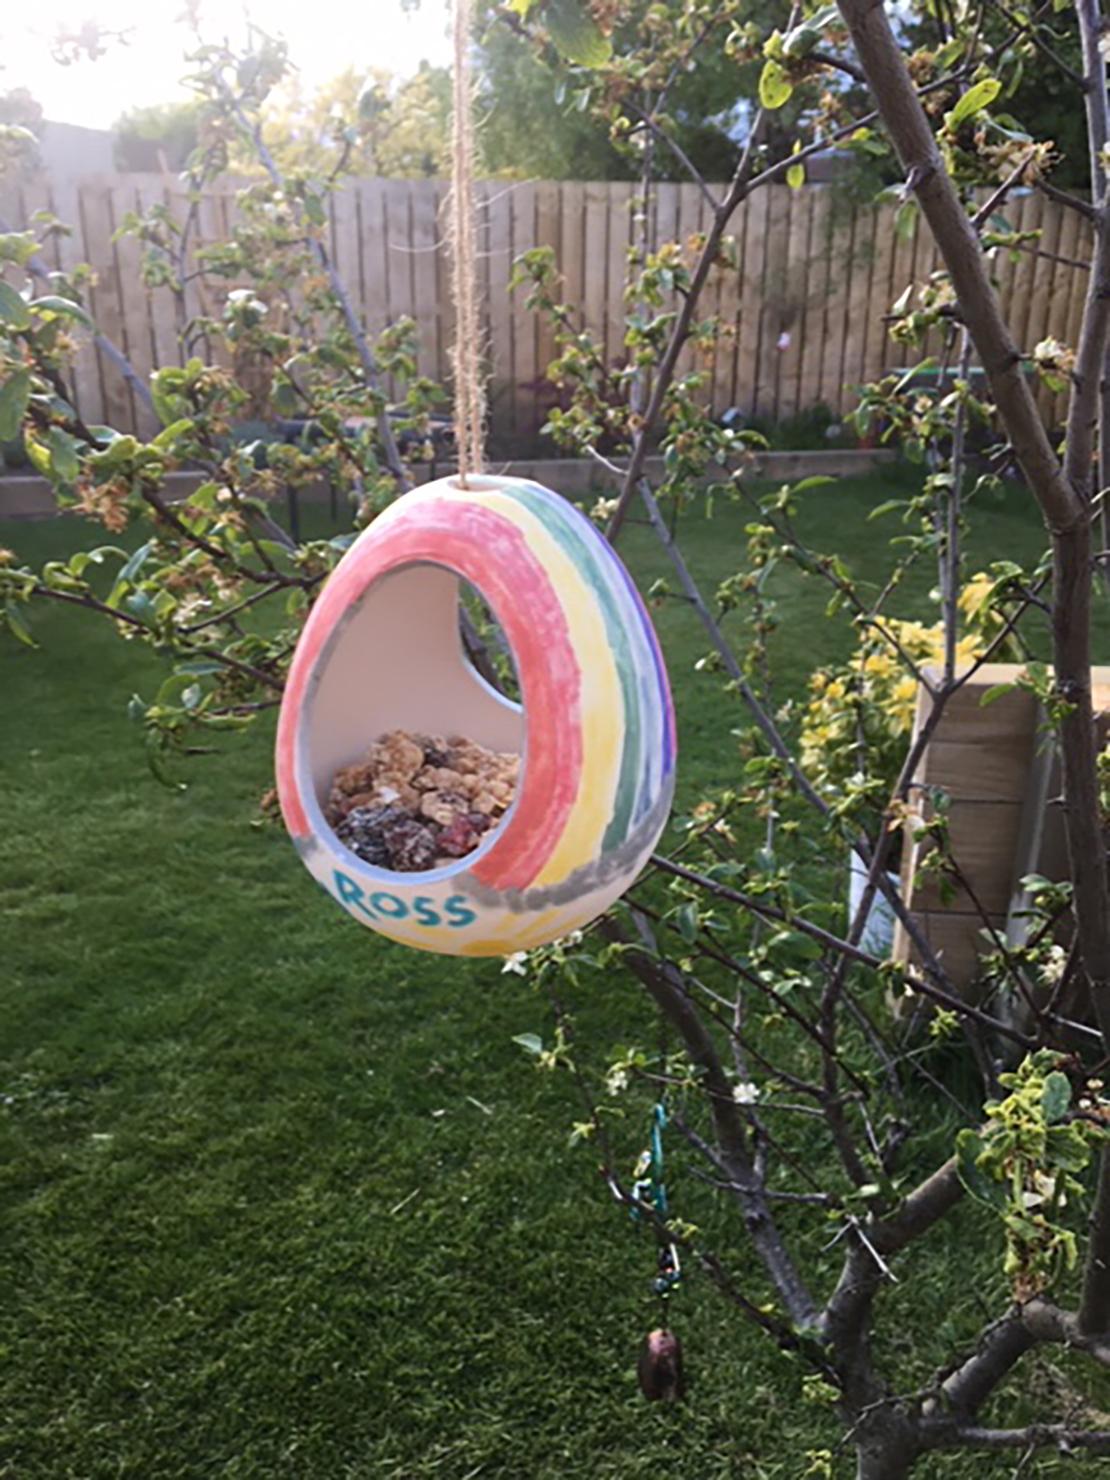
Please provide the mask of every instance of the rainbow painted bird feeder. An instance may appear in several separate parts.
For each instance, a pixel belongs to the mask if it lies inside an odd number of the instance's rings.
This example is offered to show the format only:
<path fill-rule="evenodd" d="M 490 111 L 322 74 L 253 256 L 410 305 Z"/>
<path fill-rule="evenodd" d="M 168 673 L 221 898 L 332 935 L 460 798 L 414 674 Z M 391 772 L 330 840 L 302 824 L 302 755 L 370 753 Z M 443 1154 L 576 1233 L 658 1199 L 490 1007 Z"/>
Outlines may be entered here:
<path fill-rule="evenodd" d="M 390 938 L 419 949 L 464 956 L 506 955 L 559 938 L 595 919 L 634 882 L 665 826 L 673 792 L 676 748 L 673 708 L 665 666 L 650 618 L 625 567 L 598 530 L 566 500 L 532 481 L 484 475 L 436 481 L 399 498 L 367 528 L 341 559 L 308 618 L 293 659 L 277 732 L 277 779 L 284 821 L 308 870 L 352 917 Z M 401 873 L 369 864 L 346 847 L 327 821 L 324 808 L 333 776 L 379 735 L 398 729 L 424 734 L 458 733 L 489 749 L 521 755 L 520 779 L 507 813 L 470 854 L 424 872 Z M 523 701 L 514 704 L 483 679 L 464 654 L 459 625 L 460 582 L 478 590 L 507 638 Z"/>

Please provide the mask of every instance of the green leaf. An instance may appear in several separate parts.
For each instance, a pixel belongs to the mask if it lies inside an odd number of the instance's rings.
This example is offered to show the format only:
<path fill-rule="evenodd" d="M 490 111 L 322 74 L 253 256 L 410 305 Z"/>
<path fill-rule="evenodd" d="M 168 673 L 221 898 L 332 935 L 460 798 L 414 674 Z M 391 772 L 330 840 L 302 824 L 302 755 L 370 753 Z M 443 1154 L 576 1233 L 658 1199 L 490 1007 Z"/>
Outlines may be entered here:
<path fill-rule="evenodd" d="M 11 442 L 18 437 L 22 423 L 31 396 L 31 374 L 25 370 L 18 370 L 0 385 L 0 443 Z"/>
<path fill-rule="evenodd" d="M 156 611 L 153 603 L 145 591 L 133 591 L 127 598 L 124 604 L 128 611 L 139 620 L 148 625 L 153 625 L 156 619 Z"/>
<path fill-rule="evenodd" d="M 0 318 L 13 330 L 26 330 L 31 325 L 31 317 L 26 302 L 9 283 L 0 278 Z"/>
<path fill-rule="evenodd" d="M 95 327 L 91 318 L 85 309 L 79 304 L 63 297 L 54 294 L 32 300 L 29 307 L 38 311 L 75 319 L 90 330 Z"/>
<path fill-rule="evenodd" d="M 31 130 L 20 125 L 4 123 L 0 125 L 0 141 L 11 144 L 32 144 L 37 142 L 36 137 Z"/>
<path fill-rule="evenodd" d="M 52 474 L 60 482 L 71 484 L 76 480 L 79 470 L 78 442 L 59 427 L 52 426 L 47 433 L 47 444 L 49 448 Z"/>
<path fill-rule="evenodd" d="M 822 946 L 810 936 L 800 931 L 785 929 L 776 933 L 768 942 L 768 949 L 782 952 L 789 957 L 806 961 L 817 959 L 822 953 Z"/>
<path fill-rule="evenodd" d="M 771 111 L 781 108 L 792 96 L 793 86 L 781 64 L 772 58 L 765 63 L 759 79 L 759 96 L 762 106 Z"/>
<path fill-rule="evenodd" d="M 169 706 L 177 702 L 181 693 L 192 685 L 194 681 L 190 676 L 180 671 L 176 671 L 165 679 L 159 687 L 154 702 L 154 706 Z"/>
<path fill-rule="evenodd" d="M 837 4 L 827 4 L 809 16 L 806 23 L 812 27 L 822 30 L 831 25 L 838 23 L 842 24 L 839 7 Z"/>
<path fill-rule="evenodd" d="M 1042 1096 L 1042 1106 L 1046 1121 L 1051 1124 L 1062 1120 L 1070 1108 L 1072 1094 L 1070 1082 L 1064 1074 L 1058 1071 L 1051 1071 L 1045 1078 Z"/>
<path fill-rule="evenodd" d="M 30 462 L 37 472 L 44 477 L 49 477 L 51 472 L 51 455 L 47 446 L 35 437 L 28 435 L 24 438 L 24 450 Z"/>
<path fill-rule="evenodd" d="M 120 571 L 116 583 L 132 582 L 140 572 L 156 543 L 155 539 L 151 539 L 135 550 Z"/>
<path fill-rule="evenodd" d="M 904 507 L 908 501 L 900 499 L 890 499 L 881 503 L 870 511 L 867 517 L 869 521 L 882 517 L 898 508 Z"/>
<path fill-rule="evenodd" d="M 805 183 L 806 173 L 804 164 L 801 163 L 790 166 L 786 173 L 786 183 L 792 189 L 800 189 Z"/>
<path fill-rule="evenodd" d="M 565 59 L 580 66 L 592 68 L 603 66 L 612 57 L 612 45 L 588 11 L 584 0 L 547 0 L 543 13 L 543 18 L 555 47 Z"/>
<path fill-rule="evenodd" d="M 151 379 L 151 396 L 155 411 L 163 425 L 168 426 L 180 418 L 182 413 L 188 410 L 188 402 L 180 392 L 183 382 L 183 373 L 178 367 L 171 367 L 155 372 Z"/>
<path fill-rule="evenodd" d="M 537 1056 L 543 1052 L 543 1044 L 541 1036 L 532 1033 L 513 1035 L 512 1041 L 529 1053 Z"/>
<path fill-rule="evenodd" d="M 153 539 L 142 545 L 132 553 L 118 574 L 106 604 L 113 608 L 118 608 L 123 597 L 140 572 L 145 562 L 157 542 Z"/>
<path fill-rule="evenodd" d="M 138 440 L 130 434 L 116 435 L 106 448 L 94 454 L 92 460 L 99 469 L 114 469 L 134 458 L 140 447 Z"/>
<path fill-rule="evenodd" d="M 66 567 L 70 574 L 79 580 L 90 563 L 98 565 L 102 564 L 107 554 L 112 554 L 126 559 L 126 553 L 116 547 L 102 546 L 92 550 L 77 552 L 70 557 Z"/>
<path fill-rule="evenodd" d="M 946 121 L 949 126 L 954 128 L 986 108 L 995 100 L 1002 90 L 1001 82 L 993 78 L 986 78 L 972 86 L 963 94 L 954 107 L 946 116 Z"/>
<path fill-rule="evenodd" d="M 1018 686 L 1011 682 L 1004 682 L 992 686 L 985 691 L 981 697 L 978 707 L 986 707 L 1005 695 L 1013 691 Z"/>
<path fill-rule="evenodd" d="M 174 443 L 193 429 L 194 423 L 190 418 L 183 418 L 174 421 L 163 429 L 153 440 L 151 445 L 161 451 L 171 449 Z"/>
<path fill-rule="evenodd" d="M 956 1156 L 958 1176 L 965 1189 L 972 1197 L 997 1209 L 1005 1205 L 1005 1192 L 1001 1185 L 988 1177 L 977 1164 L 977 1159 L 983 1149 L 982 1143 L 976 1131 L 970 1128 L 965 1128 L 956 1135 Z"/>
<path fill-rule="evenodd" d="M 895 216 L 895 234 L 901 241 L 909 241 L 913 237 L 918 209 L 916 200 L 907 200 L 898 207 Z"/>
<path fill-rule="evenodd" d="M 938 363 L 935 357 L 929 357 L 912 366 L 901 376 L 894 388 L 895 394 L 900 394 L 908 388 L 916 378 L 925 372 L 934 368 Z"/>
<path fill-rule="evenodd" d="M 676 921 L 678 929 L 684 940 L 687 944 L 692 945 L 696 942 L 698 927 L 698 911 L 695 903 L 691 901 L 683 904 L 677 912 Z"/>
<path fill-rule="evenodd" d="M 33 232 L 9 233 L 0 234 L 0 261 L 12 262 L 19 266 L 24 266 L 37 252 L 37 243 Z"/>
<path fill-rule="evenodd" d="M 295 392 L 290 384 L 284 380 L 274 382 L 271 393 L 271 402 L 275 411 L 280 415 L 292 417 L 299 407 L 299 402 Z"/>
<path fill-rule="evenodd" d="M 5 617 L 8 628 L 17 639 L 24 644 L 31 647 L 36 647 L 37 645 L 30 631 L 18 610 L 12 602 L 7 602 L 5 606 Z"/>
<path fill-rule="evenodd" d="M 818 45 L 821 39 L 821 32 L 807 21 L 796 27 L 784 36 L 782 42 L 783 55 L 794 58 L 804 57 Z"/>

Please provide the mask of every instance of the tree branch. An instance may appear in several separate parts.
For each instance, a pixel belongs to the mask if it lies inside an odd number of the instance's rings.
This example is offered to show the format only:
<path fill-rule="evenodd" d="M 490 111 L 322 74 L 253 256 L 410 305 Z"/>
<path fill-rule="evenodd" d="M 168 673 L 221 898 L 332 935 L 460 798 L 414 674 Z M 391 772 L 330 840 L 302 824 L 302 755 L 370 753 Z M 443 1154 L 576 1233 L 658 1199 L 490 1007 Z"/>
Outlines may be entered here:
<path fill-rule="evenodd" d="M 365 332 L 356 314 L 341 278 L 324 244 L 314 236 L 310 236 L 310 250 L 328 279 L 331 290 L 338 303 L 345 323 L 355 345 L 367 388 L 377 390 L 379 370 Z M 250 140 L 266 173 L 279 189 L 286 191 L 286 182 L 273 156 L 263 140 L 260 127 L 248 118 L 239 100 L 221 74 L 218 81 L 226 103 L 239 127 Z M 410 481 L 384 404 L 376 413 L 375 424 L 387 465 L 402 490 L 409 489 Z M 290 203 L 295 205 L 293 197 L 286 192 Z"/>
<path fill-rule="evenodd" d="M 99 351 L 114 364 L 135 394 L 150 413 L 156 416 L 149 386 L 142 381 L 124 353 L 94 325 L 93 330 L 93 341 Z M 26 263 L 27 270 L 34 277 L 49 284 L 50 270 L 39 254 L 35 253 Z M 0 218 L 0 234 L 8 234 L 12 229 L 4 220 Z"/>
<path fill-rule="evenodd" d="M 118 610 L 90 595 L 60 591 L 37 582 L 32 589 L 34 594 L 67 604 L 83 607 L 94 611 L 149 635 L 153 630 L 148 624 L 129 614 Z M 197 655 L 206 657 L 254 679 L 258 683 L 282 693 L 284 686 L 282 680 L 260 669 L 215 648 L 194 646 L 189 644 L 179 656 Z"/>
<path fill-rule="evenodd" d="M 1096 747 L 1090 688 L 1090 602 L 1091 560 L 1089 514 L 1082 492 L 1090 471 L 1083 468 L 1086 409 L 1073 405 L 1069 424 L 1067 473 L 1053 450 L 1022 372 L 1020 357 L 1001 314 L 976 234 L 944 167 L 932 129 L 918 99 L 884 7 L 869 0 L 839 0 L 882 115 L 943 258 L 1014 451 L 1052 534 L 1054 557 L 1053 650 L 1056 688 L 1069 707 L 1061 726 L 1068 842 L 1078 931 L 1084 967 L 1104 1040 L 1110 1047 L 1110 899 L 1097 802 Z M 1098 376 L 1110 320 L 1110 232 L 1102 230 L 1099 248 L 1100 269 L 1091 275 L 1080 353 L 1093 408 L 1097 402 Z M 1082 397 L 1084 381 L 1080 380 L 1075 399 Z"/>
<path fill-rule="evenodd" d="M 1085 1327 L 1082 1315 L 1063 1310 L 1046 1300 L 1039 1298 L 1031 1301 L 1022 1308 L 1022 1318 L 1026 1328 L 1037 1342 L 1059 1344 L 1084 1352 L 1101 1365 L 1110 1366 L 1110 1331 L 1106 1325 L 1096 1328 Z"/>
<path fill-rule="evenodd" d="M 764 113 L 761 108 L 755 118 L 744 150 L 725 196 L 715 209 L 713 220 L 687 290 L 683 298 L 659 366 L 641 426 L 637 432 L 618 501 L 606 532 L 611 542 L 616 540 L 631 502 L 640 484 L 648 451 L 650 433 L 660 416 L 679 358 L 689 336 L 702 290 L 717 256 L 725 231 L 733 213 L 746 194 L 763 125 Z"/>
<path fill-rule="evenodd" d="M 832 952 L 877 970 L 884 964 L 880 958 L 814 924 L 802 915 L 787 913 L 756 896 L 743 893 L 687 868 L 661 855 L 652 855 L 652 862 L 662 870 L 687 879 L 721 898 L 729 900 L 769 920 L 781 921 L 817 941 Z M 1035 1047 L 1035 1041 L 1007 1024 L 962 999 L 941 985 L 912 973 L 906 975 L 907 985 L 941 1005 L 1026 1049 Z M 941 983 L 948 981 L 943 973 L 939 973 Z"/>
<path fill-rule="evenodd" d="M 1088 1245 L 1084 1262 L 1081 1300 L 1077 1324 L 1080 1331 L 1087 1333 L 1106 1331 L 1110 1324 L 1110 1149 L 1103 1147 L 1099 1154 L 1097 1187 L 1094 1204 L 1090 1216 Z"/>
<path fill-rule="evenodd" d="M 1030 1425 L 1024 1428 L 996 1429 L 938 1421 L 921 1424 L 922 1438 L 926 1447 L 932 1449 L 963 1447 L 997 1451 L 1018 1449 L 1031 1451 L 1040 1448 L 1053 1448 L 1063 1455 L 1076 1451 L 1110 1455 L 1110 1431 L 1095 1431 L 1076 1429 L 1065 1424 Z"/>
<path fill-rule="evenodd" d="M 964 1362 L 941 1383 L 939 1395 L 926 1405 L 925 1414 L 931 1416 L 946 1410 L 963 1421 L 972 1417 L 1029 1349 L 1036 1344 L 1036 1339 L 1023 1323 L 1020 1311 L 1013 1311 L 988 1327 L 981 1335 L 976 1352 Z"/>
<path fill-rule="evenodd" d="M 817 1308 L 780 1236 L 757 1179 L 749 1150 L 746 1126 L 716 1048 L 684 984 L 680 970 L 654 953 L 654 939 L 642 916 L 638 922 L 645 944 L 637 945 L 613 919 L 604 919 L 600 927 L 606 938 L 624 947 L 622 958 L 640 980 L 665 1018 L 677 1029 L 693 1062 L 701 1068 L 722 1161 L 729 1179 L 748 1191 L 740 1192 L 746 1226 L 755 1249 L 774 1284 L 793 1323 L 801 1328 L 816 1324 Z"/>
<path fill-rule="evenodd" d="M 660 511 L 658 503 L 646 479 L 639 477 L 638 484 L 648 517 L 674 568 L 684 592 L 694 606 L 730 677 L 748 708 L 770 749 L 788 769 L 795 784 L 806 800 L 824 816 L 828 816 L 828 807 L 804 774 L 771 717 L 760 703 L 724 635 L 709 609 Z"/>
<path fill-rule="evenodd" d="M 1022 371 L 1020 356 L 1002 317 L 975 230 L 944 167 L 930 123 L 917 96 L 883 5 L 870 0 L 840 0 L 839 8 L 851 32 L 880 113 L 949 272 L 965 322 L 974 341 L 1017 456 L 1052 528 L 1072 528 L 1083 512 L 1065 480 Z"/>

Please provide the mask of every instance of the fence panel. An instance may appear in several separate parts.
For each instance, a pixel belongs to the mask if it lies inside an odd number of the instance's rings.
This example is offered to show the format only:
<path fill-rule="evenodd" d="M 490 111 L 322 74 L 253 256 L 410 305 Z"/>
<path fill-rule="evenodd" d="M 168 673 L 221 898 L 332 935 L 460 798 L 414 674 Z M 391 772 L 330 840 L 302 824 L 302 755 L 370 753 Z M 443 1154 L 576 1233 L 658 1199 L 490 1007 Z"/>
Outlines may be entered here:
<path fill-rule="evenodd" d="M 915 352 L 888 339 L 886 315 L 906 285 L 923 286 L 938 260 L 928 232 L 916 214 L 897 229 L 892 206 L 852 205 L 834 185 L 779 186 L 759 191 L 739 208 L 730 226 L 728 248 L 710 274 L 698 316 L 717 316 L 721 328 L 714 348 L 684 350 L 678 372 L 703 371 L 703 396 L 719 412 L 732 405 L 761 418 L 789 417 L 822 403 L 841 415 L 853 404 L 853 387 L 911 359 Z M 507 291 L 514 258 L 535 245 L 552 248 L 560 279 L 559 298 L 613 358 L 622 354 L 626 309 L 623 299 L 629 244 L 677 242 L 689 263 L 709 220 L 709 206 L 697 185 L 659 184 L 635 212 L 636 189 L 625 182 L 494 182 L 478 185 L 479 286 L 484 350 L 490 367 L 492 433 L 518 443 L 533 439 L 557 394 L 543 379 L 554 350 L 553 329 L 523 309 L 524 293 Z M 199 250 L 222 239 L 234 220 L 236 180 L 228 179 L 192 203 L 178 180 L 162 175 L 117 174 L 73 181 L 9 183 L 0 192 L 0 219 L 16 229 L 30 227 L 36 210 L 51 210 L 72 227 L 72 235 L 51 237 L 44 252 L 48 268 L 67 270 L 88 261 L 96 275 L 88 297 L 100 330 L 129 357 L 141 381 L 159 364 L 181 362 L 183 329 L 198 315 L 220 316 L 232 281 L 200 273 Z M 454 321 L 444 181 L 363 179 L 346 181 L 332 198 L 327 243 L 353 306 L 372 336 L 403 314 L 417 321 L 419 372 L 447 383 Z M 1000 250 L 993 268 L 1008 324 L 1024 354 L 1049 335 L 1073 346 L 1086 290 L 1090 231 L 1075 213 L 1028 192 L 1013 196 L 999 212 L 1013 228 L 1041 233 L 1015 255 Z M 148 290 L 141 281 L 139 243 L 113 237 L 126 211 L 165 203 L 187 227 L 188 284 L 180 302 L 167 288 Z M 86 342 L 75 360 L 73 392 L 83 418 L 150 433 L 153 420 L 111 359 Z M 1047 421 L 1059 421 L 1064 399 L 1038 387 L 1038 400 Z M 927 347 L 940 353 L 943 336 L 932 333 Z M 202 339 L 194 351 L 217 355 Z"/>

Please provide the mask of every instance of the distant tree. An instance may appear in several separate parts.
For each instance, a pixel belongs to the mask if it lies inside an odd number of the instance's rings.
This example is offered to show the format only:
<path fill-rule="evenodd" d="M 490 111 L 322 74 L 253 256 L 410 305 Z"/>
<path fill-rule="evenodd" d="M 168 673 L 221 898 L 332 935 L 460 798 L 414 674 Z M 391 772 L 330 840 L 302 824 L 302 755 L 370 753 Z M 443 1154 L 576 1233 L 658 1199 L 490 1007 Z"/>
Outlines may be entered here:
<path fill-rule="evenodd" d="M 484 0 L 478 44 L 484 111 L 480 142 L 488 172 L 538 178 L 637 179 L 641 171 L 640 155 L 599 116 L 599 88 L 587 68 L 569 68 L 553 39 L 537 49 L 534 16 L 543 14 L 527 6 Z M 699 173 L 708 179 L 727 179 L 734 170 L 752 118 L 751 102 L 763 61 L 761 49 L 764 30 L 787 23 L 790 7 L 779 0 L 763 0 L 747 9 L 753 44 L 749 52 L 738 35 L 738 45 L 701 59 L 697 71 L 678 76 L 668 90 L 668 133 Z M 654 21 L 664 13 L 649 0 L 637 0 L 625 6 L 611 39 L 615 55 L 636 55 L 639 64 L 667 51 L 669 40 Z M 795 106 L 764 124 L 768 144 L 776 144 L 781 136 L 789 149 L 798 113 Z M 656 158 L 656 179 L 687 179 L 679 154 L 662 148 Z M 608 83 L 614 102 L 618 92 Z"/>
<path fill-rule="evenodd" d="M 451 78 L 448 70 L 422 62 L 416 74 L 397 84 L 384 114 L 376 151 L 377 173 L 395 177 L 434 176 L 447 173 L 450 135 Z"/>
<path fill-rule="evenodd" d="M 617 150 L 603 124 L 590 112 L 582 111 L 564 91 L 566 78 L 537 53 L 527 41 L 503 25 L 491 24 L 482 35 L 478 62 L 483 120 L 479 138 L 485 172 L 548 179 L 572 178 L 593 179 L 633 178 L 637 172 L 635 162 Z"/>
<path fill-rule="evenodd" d="M 39 159 L 37 136 L 42 120 L 42 109 L 27 88 L 17 87 L 6 91 L 0 91 L 0 171 L 6 169 L 26 174 L 35 168 Z"/>
<path fill-rule="evenodd" d="M 16 87 L 6 91 L 0 91 L 0 124 L 24 127 L 33 131 L 40 126 L 43 116 L 43 109 L 26 87 Z"/>
<path fill-rule="evenodd" d="M 170 102 L 131 109 L 120 116 L 112 127 L 116 168 L 125 171 L 153 171 L 165 168 L 177 173 L 183 169 L 190 154 L 197 148 L 200 104 L 190 101 Z"/>
<path fill-rule="evenodd" d="M 1037 14 L 1037 41 L 1019 45 L 1012 45 L 1014 14 L 1003 4 L 986 6 L 983 15 L 983 38 L 999 55 L 997 74 L 1002 87 L 994 130 L 1007 128 L 1021 136 L 1023 129 L 1018 120 L 1036 119 L 1038 139 L 1051 141 L 1054 147 L 1053 183 L 1060 188 L 1090 193 L 1090 168 L 1085 110 L 1075 107 L 1075 88 L 1085 69 L 1076 6 L 1056 4 Z M 953 21 L 939 5 L 919 15 L 913 10 L 899 14 L 899 35 L 908 49 L 915 49 L 922 57 L 937 56 L 954 43 Z"/>
<path fill-rule="evenodd" d="M 311 175 L 328 174 L 341 162 L 350 173 L 422 178 L 442 174 L 448 169 L 450 78 L 448 71 L 423 62 L 414 76 L 397 79 L 384 70 L 347 68 L 307 97 L 298 76 L 292 76 L 268 102 L 263 114 L 263 129 L 274 156 L 284 170 Z"/>

